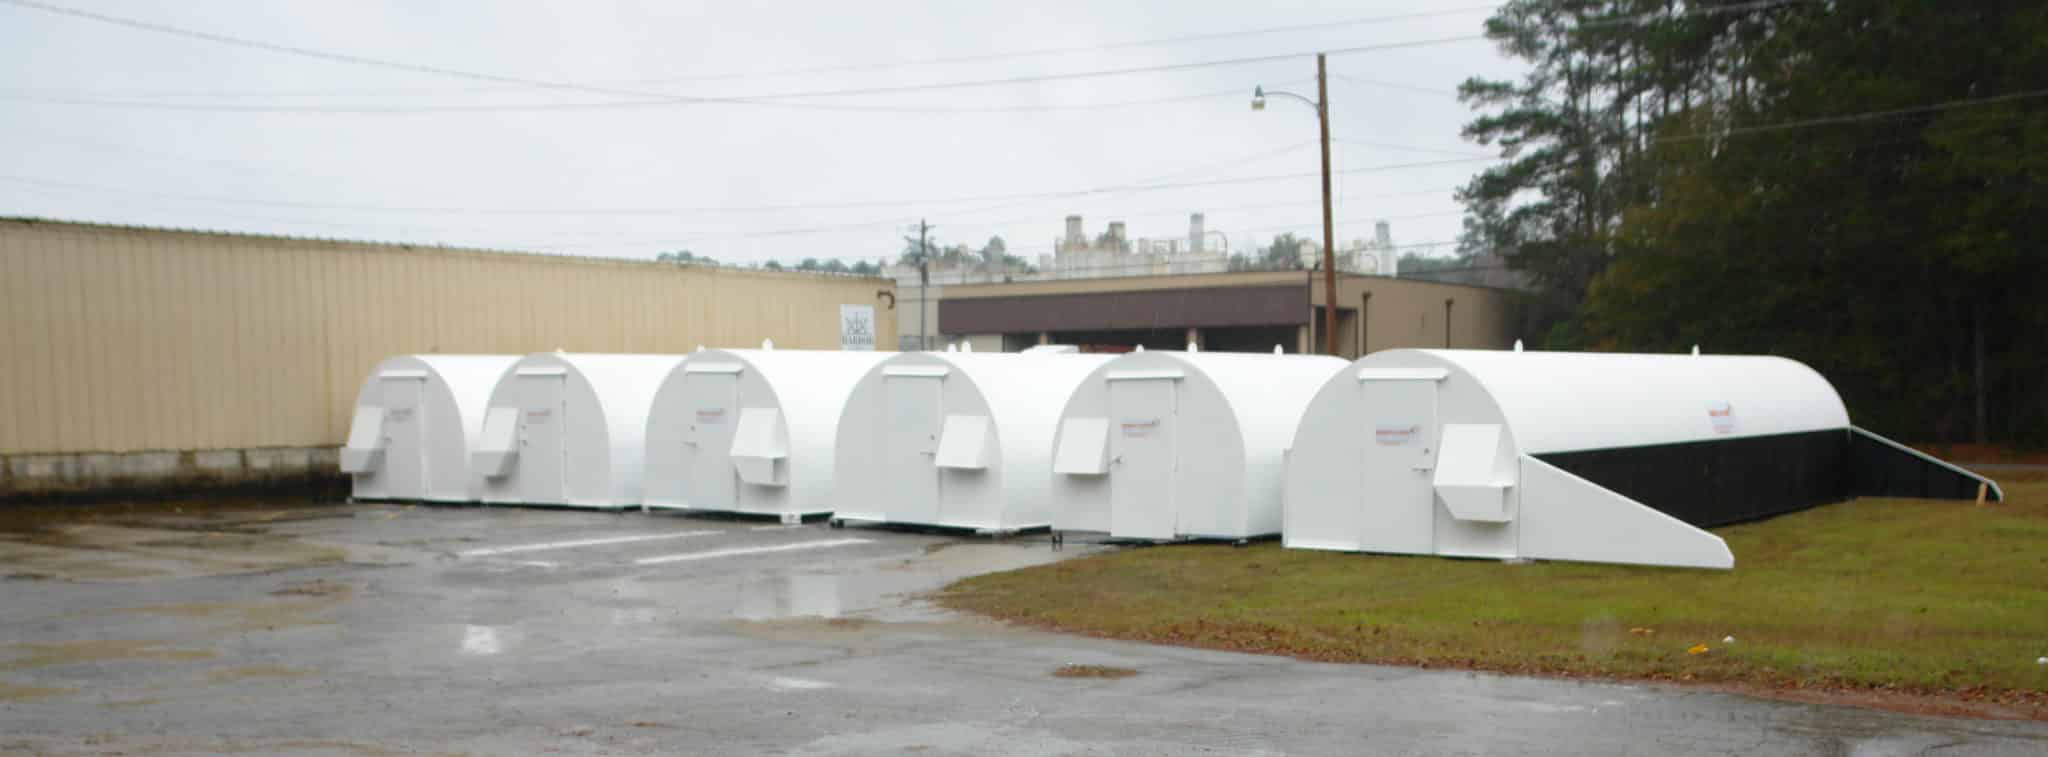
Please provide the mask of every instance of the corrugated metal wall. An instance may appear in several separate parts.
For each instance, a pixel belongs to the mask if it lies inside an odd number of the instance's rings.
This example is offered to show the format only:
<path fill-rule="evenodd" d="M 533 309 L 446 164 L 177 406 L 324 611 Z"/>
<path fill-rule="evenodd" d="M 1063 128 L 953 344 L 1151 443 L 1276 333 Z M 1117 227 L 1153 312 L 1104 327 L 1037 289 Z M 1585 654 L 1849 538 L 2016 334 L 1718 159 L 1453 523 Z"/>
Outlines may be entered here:
<path fill-rule="evenodd" d="M 0 223 L 0 454 L 214 449 L 335 445 L 342 441 L 358 384 L 375 363 L 388 355 L 419 352 L 516 354 L 555 349 L 601 352 L 686 352 L 698 346 L 748 347 L 770 337 L 782 348 L 838 349 L 840 304 L 875 305 L 878 346 L 896 344 L 896 314 L 876 292 L 894 287 L 883 279 L 670 266 L 647 263 L 12 220 Z"/>
<path fill-rule="evenodd" d="M 1357 277 L 1340 280 L 1339 306 L 1349 308 L 1367 307 L 1365 352 L 1402 348 L 1506 349 L 1514 343 L 1518 312 L 1515 295 L 1507 291 L 1413 279 Z M 1348 357 L 1358 353 L 1355 325 L 1340 331 Z M 1449 321 L 1449 343 L 1445 339 L 1446 315 Z M 1444 301 L 1451 299 L 1454 303 L 1447 313 Z"/>

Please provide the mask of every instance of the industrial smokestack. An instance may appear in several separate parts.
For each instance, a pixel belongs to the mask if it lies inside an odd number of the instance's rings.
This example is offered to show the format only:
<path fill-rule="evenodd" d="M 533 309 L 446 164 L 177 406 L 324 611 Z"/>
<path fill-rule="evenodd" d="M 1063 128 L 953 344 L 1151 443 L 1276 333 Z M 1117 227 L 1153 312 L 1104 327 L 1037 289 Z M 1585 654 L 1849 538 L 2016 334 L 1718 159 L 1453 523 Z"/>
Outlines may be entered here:
<path fill-rule="evenodd" d="M 1391 239 L 1390 224 L 1383 220 L 1377 222 L 1375 226 L 1375 244 L 1378 261 L 1378 274 L 1393 277 L 1398 276 L 1398 262 L 1399 256 Z"/>
<path fill-rule="evenodd" d="M 1188 248 L 1191 254 L 1200 254 L 1203 250 L 1205 231 L 1205 224 L 1204 213 L 1193 213 L 1190 217 Z"/>
<path fill-rule="evenodd" d="M 1125 223 L 1121 221 L 1111 221 L 1108 226 L 1108 233 L 1112 249 L 1121 250 L 1127 238 Z"/>
<path fill-rule="evenodd" d="M 1069 246 L 1081 246 L 1087 244 L 1082 215 L 1068 215 L 1065 220 L 1066 228 L 1065 242 Z"/>

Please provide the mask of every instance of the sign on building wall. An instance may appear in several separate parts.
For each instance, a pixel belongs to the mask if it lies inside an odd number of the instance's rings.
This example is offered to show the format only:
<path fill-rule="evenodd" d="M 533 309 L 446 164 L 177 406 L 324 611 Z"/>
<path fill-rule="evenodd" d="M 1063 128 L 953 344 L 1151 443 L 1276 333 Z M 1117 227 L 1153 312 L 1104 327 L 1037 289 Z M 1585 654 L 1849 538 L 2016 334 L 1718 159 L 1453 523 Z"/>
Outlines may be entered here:
<path fill-rule="evenodd" d="M 848 351 L 874 351 L 876 347 L 875 313 L 873 305 L 852 305 L 842 304 L 840 312 L 841 349 Z"/>

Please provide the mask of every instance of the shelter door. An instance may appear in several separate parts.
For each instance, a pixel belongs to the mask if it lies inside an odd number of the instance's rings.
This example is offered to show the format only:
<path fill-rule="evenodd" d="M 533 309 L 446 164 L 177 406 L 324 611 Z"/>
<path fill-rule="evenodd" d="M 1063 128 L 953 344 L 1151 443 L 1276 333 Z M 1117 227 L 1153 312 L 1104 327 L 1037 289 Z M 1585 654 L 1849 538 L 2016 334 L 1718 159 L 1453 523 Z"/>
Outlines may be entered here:
<path fill-rule="evenodd" d="M 522 501 L 534 503 L 559 503 L 565 501 L 564 469 L 566 425 L 564 399 L 564 374 L 517 376 L 521 401 L 518 425 L 520 444 L 517 472 Z"/>
<path fill-rule="evenodd" d="M 739 373 L 689 373 L 685 375 L 687 397 L 691 398 L 690 426 L 686 438 L 686 505 L 706 509 L 734 509 L 737 505 L 737 473 L 732 464 L 731 451 L 738 421 L 737 388 Z"/>
<path fill-rule="evenodd" d="M 1361 432 L 1367 434 L 1360 469 L 1363 481 L 1359 493 L 1362 550 L 1404 553 L 1432 553 L 1434 549 L 1434 494 L 1432 482 L 1440 430 L 1437 417 L 1437 381 L 1426 379 L 1362 380 L 1359 384 L 1368 424 Z"/>
<path fill-rule="evenodd" d="M 940 470 L 935 464 L 943 418 L 941 376 L 886 376 L 885 397 L 887 416 L 883 438 L 883 469 L 889 501 L 882 505 L 894 520 L 921 523 L 936 523 L 940 514 Z"/>
<path fill-rule="evenodd" d="M 382 427 L 385 456 L 385 496 L 395 499 L 419 499 L 424 497 L 428 475 L 421 404 L 425 381 L 422 377 L 407 376 L 403 377 L 385 377 L 380 382 L 385 417 Z"/>
<path fill-rule="evenodd" d="M 1177 536 L 1177 514 L 1175 497 L 1177 382 L 1169 378 L 1109 381 L 1110 426 L 1111 532 L 1112 537 L 1167 540 Z"/>

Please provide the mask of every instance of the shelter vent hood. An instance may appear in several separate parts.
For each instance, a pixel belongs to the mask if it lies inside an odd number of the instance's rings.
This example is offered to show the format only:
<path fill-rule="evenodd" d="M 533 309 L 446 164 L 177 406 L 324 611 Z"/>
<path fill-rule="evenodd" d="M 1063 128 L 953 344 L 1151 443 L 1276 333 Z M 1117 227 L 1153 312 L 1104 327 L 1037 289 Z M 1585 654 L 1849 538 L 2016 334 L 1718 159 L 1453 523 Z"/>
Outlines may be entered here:
<path fill-rule="evenodd" d="M 492 407 L 486 415 L 484 427 L 477 446 L 471 457 L 472 472 L 487 478 L 500 478 L 510 474 L 516 461 L 517 453 L 517 420 L 520 409 L 516 407 L 501 407 Z"/>
<path fill-rule="evenodd" d="M 382 466 L 384 450 L 384 436 L 382 427 L 386 411 L 381 407 L 356 407 L 349 438 L 340 455 L 340 467 L 343 472 L 352 474 L 369 473 Z"/>
<path fill-rule="evenodd" d="M 787 460 L 789 453 L 789 444 L 779 410 L 772 408 L 742 408 L 730 451 L 730 458 L 742 481 L 751 484 L 765 486 L 785 486 L 788 482 Z"/>

